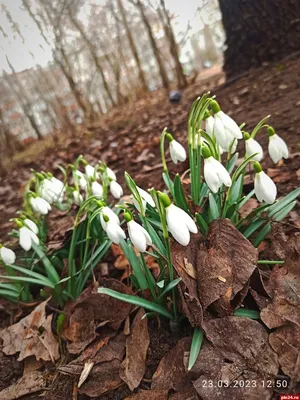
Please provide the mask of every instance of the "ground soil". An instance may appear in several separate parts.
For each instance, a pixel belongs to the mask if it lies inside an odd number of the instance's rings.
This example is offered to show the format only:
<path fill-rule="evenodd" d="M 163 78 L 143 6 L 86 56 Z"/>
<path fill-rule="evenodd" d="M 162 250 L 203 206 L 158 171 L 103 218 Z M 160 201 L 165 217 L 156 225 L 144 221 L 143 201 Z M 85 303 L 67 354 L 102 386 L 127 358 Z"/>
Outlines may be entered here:
<path fill-rule="evenodd" d="M 280 196 L 299 186 L 300 174 L 300 60 L 289 60 L 280 64 L 266 65 L 234 81 L 226 82 L 223 73 L 217 68 L 202 75 L 183 92 L 182 101 L 178 104 L 169 104 L 168 93 L 162 90 L 148 94 L 137 102 L 118 108 L 98 121 L 91 122 L 82 127 L 71 137 L 54 137 L 54 147 L 35 154 L 35 145 L 31 144 L 31 150 L 26 152 L 26 158 L 19 155 L 17 159 L 5 160 L 6 171 L 2 171 L 0 193 L 0 241 L 4 243 L 9 240 L 7 234 L 13 225 L 9 220 L 22 205 L 22 196 L 26 182 L 30 175 L 30 169 L 41 170 L 49 170 L 54 173 L 59 173 L 58 164 L 66 164 L 73 161 L 81 153 L 91 164 L 101 160 L 107 163 L 116 172 L 119 182 L 124 184 L 123 173 L 127 170 L 144 189 L 151 187 L 162 188 L 161 172 L 162 172 L 159 154 L 159 138 L 164 126 L 180 141 L 186 144 L 187 115 L 192 102 L 196 97 L 209 90 L 216 96 L 224 111 L 231 115 L 238 123 L 247 122 L 245 129 L 250 131 L 263 116 L 271 114 L 270 124 L 274 126 L 277 132 L 288 144 L 291 156 L 278 167 L 279 172 L 274 172 L 274 165 L 267 154 L 262 164 L 274 176 Z M 140 388 L 149 389 L 149 381 L 163 355 L 173 347 L 179 339 L 178 334 L 171 334 L 167 326 L 157 330 L 154 321 L 150 324 L 150 336 L 151 340 L 147 361 L 145 379 Z M 22 373 L 22 364 L 16 361 L 16 357 L 8 357 L 0 353 L 0 365 L 10 365 L 10 374 L 0 374 L 0 390 L 12 384 Z M 101 399 L 123 399 L 131 393 L 124 384 L 115 391 L 104 395 Z M 177 166 L 169 163 L 171 174 L 178 172 L 182 173 L 188 168 L 186 163 Z M 257 138 L 266 150 L 268 140 L 266 132 L 260 133 Z M 3 311 L 7 304 L 2 303 L 1 315 L 10 321 Z M 294 215 L 295 225 L 299 224 L 299 219 Z M 26 399 L 38 398 L 33 396 Z"/>

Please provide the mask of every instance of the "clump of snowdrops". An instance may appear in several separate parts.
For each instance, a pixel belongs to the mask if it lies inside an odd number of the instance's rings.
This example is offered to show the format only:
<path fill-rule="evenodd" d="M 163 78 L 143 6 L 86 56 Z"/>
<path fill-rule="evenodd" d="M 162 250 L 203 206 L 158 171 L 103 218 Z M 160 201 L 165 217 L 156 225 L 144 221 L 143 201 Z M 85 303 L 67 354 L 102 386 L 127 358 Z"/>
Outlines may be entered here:
<path fill-rule="evenodd" d="M 174 239 L 183 246 L 189 246 L 190 234 L 207 234 L 210 222 L 219 218 L 229 218 L 245 237 L 250 239 L 257 247 L 270 231 L 273 221 L 281 221 L 295 205 L 300 188 L 280 200 L 276 200 L 277 192 L 274 182 L 263 170 L 260 162 L 266 154 L 257 140 L 260 135 L 269 135 L 268 152 L 274 163 L 288 157 L 288 149 L 285 143 L 268 123 L 269 116 L 260 121 L 252 132 L 248 132 L 222 111 L 215 99 L 206 94 L 193 103 L 188 117 L 188 154 L 190 185 L 187 195 L 179 174 L 173 180 L 168 171 L 165 154 L 167 141 L 172 161 L 176 164 L 186 160 L 187 154 L 185 149 L 165 128 L 162 132 L 160 146 L 163 168 L 163 179 L 166 185 L 165 192 L 138 187 L 132 177 L 125 171 L 125 181 L 132 196 L 132 202 L 108 203 L 109 193 L 117 200 L 124 194 L 114 172 L 101 162 L 94 166 L 89 165 L 83 157 L 79 157 L 74 164 L 61 169 L 65 180 L 59 180 L 49 173 L 35 173 L 27 186 L 24 201 L 24 208 L 15 220 L 17 228 L 11 234 L 18 238 L 20 246 L 24 251 L 17 258 L 14 250 L 1 246 L 0 256 L 7 274 L 1 277 L 0 294 L 8 299 L 28 301 L 32 298 L 32 287 L 39 287 L 41 296 L 52 296 L 60 307 L 69 299 L 76 299 L 83 290 L 95 267 L 104 256 L 112 243 L 120 245 L 131 266 L 132 273 L 130 277 L 134 290 L 141 291 L 148 289 L 151 293 L 152 301 L 141 297 L 122 294 L 107 288 L 99 288 L 99 292 L 143 307 L 151 313 L 158 313 L 176 322 L 180 319 L 175 288 L 181 280 L 176 277 L 172 264 L 171 243 Z M 47 215 L 54 206 L 62 210 L 77 210 L 71 237 L 66 239 L 62 247 L 48 251 L 47 246 Z M 160 269 L 159 275 L 155 280 L 146 263 L 145 254 L 150 254 L 156 259 Z M 239 211 L 254 195 L 260 204 L 246 217 L 242 218 Z M 247 194 L 243 193 L 244 179 L 247 171 L 254 175 L 254 189 Z M 236 151 L 239 140 L 244 145 L 244 155 L 242 160 Z M 202 210 L 198 214 L 195 209 Z"/>

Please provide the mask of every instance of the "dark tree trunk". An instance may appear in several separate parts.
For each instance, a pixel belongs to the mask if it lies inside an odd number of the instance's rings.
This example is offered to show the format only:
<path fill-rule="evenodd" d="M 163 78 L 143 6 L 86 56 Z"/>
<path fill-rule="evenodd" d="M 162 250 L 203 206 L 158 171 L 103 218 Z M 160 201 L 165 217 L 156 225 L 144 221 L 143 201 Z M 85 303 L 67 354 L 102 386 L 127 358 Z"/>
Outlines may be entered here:
<path fill-rule="evenodd" d="M 160 55 L 160 53 L 155 40 L 151 25 L 147 17 L 141 0 L 137 0 L 136 4 L 140 11 L 141 17 L 145 26 L 148 35 L 152 50 L 158 66 L 163 87 L 165 88 L 169 88 L 169 82 L 166 70 Z"/>
<path fill-rule="evenodd" d="M 259 67 L 263 62 L 270 61 L 277 61 L 290 54 L 300 50 L 300 0 L 219 0 L 223 23 L 227 39 L 226 40 L 227 47 L 225 54 L 224 70 L 227 76 L 231 77 L 246 71 L 253 67 Z"/>

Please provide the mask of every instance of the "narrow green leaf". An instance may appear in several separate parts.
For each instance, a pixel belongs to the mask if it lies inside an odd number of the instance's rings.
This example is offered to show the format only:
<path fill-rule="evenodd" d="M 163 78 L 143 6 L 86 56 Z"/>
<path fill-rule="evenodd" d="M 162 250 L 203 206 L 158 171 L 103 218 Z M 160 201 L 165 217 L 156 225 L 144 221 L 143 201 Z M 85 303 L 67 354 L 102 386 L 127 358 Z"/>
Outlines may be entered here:
<path fill-rule="evenodd" d="M 300 188 L 297 188 L 283 198 L 277 201 L 277 202 L 270 206 L 268 214 L 271 217 L 279 211 L 286 206 L 291 202 L 295 200 L 300 194 Z"/>
<path fill-rule="evenodd" d="M 163 307 L 148 300 L 136 296 L 120 293 L 111 289 L 102 287 L 98 289 L 98 293 L 108 295 L 117 299 L 123 301 L 142 307 L 148 310 L 156 312 L 172 320 L 173 316 L 168 310 Z"/>
<path fill-rule="evenodd" d="M 229 174 L 231 174 L 234 168 L 238 158 L 239 153 L 235 153 L 231 159 L 229 161 L 227 166 L 227 170 Z"/>
<path fill-rule="evenodd" d="M 178 278 L 170 282 L 169 283 L 164 290 L 160 295 L 159 298 L 161 298 L 168 292 L 178 285 L 178 284 L 182 279 L 183 278 Z"/>
<path fill-rule="evenodd" d="M 58 283 L 60 279 L 60 278 L 56 270 L 46 255 L 43 250 L 40 246 L 33 243 L 32 246 L 32 247 L 40 258 L 40 259 L 44 265 L 46 273 L 49 279 L 54 283 Z"/>
<path fill-rule="evenodd" d="M 239 207 L 238 207 L 239 209 L 255 194 L 255 190 L 253 189 L 252 191 L 248 193 L 248 195 L 244 197 L 241 201 L 240 203 L 239 201 Z"/>
<path fill-rule="evenodd" d="M 198 357 L 203 342 L 204 334 L 202 330 L 198 327 L 196 327 L 193 334 L 190 352 L 188 366 L 188 370 L 191 370 L 195 363 Z"/>
<path fill-rule="evenodd" d="M 233 184 L 230 191 L 228 201 L 229 205 L 233 205 L 232 204 L 237 202 L 239 198 L 241 185 L 243 185 L 243 177 L 241 174 L 236 181 Z"/>
<path fill-rule="evenodd" d="M 139 260 L 136 254 L 130 241 L 126 242 L 125 240 L 121 240 L 120 244 L 123 251 L 131 266 L 138 283 L 141 290 L 144 290 L 148 288 L 148 283 L 143 271 Z"/>
<path fill-rule="evenodd" d="M 253 243 L 254 246 L 256 247 L 260 246 L 259 245 L 269 233 L 271 230 L 271 223 L 269 223 L 265 225 L 258 234 Z"/>
<path fill-rule="evenodd" d="M 209 197 L 209 212 L 210 216 L 209 220 L 211 223 L 211 221 L 219 218 L 219 210 L 216 202 L 212 194 L 210 192 Z"/>
<path fill-rule="evenodd" d="M 208 231 L 208 226 L 206 222 L 200 214 L 196 213 L 196 220 L 202 234 L 206 236 L 206 235 Z"/>
<path fill-rule="evenodd" d="M 176 174 L 174 181 L 174 196 L 175 204 L 182 209 L 188 213 L 189 213 L 189 209 L 188 205 L 184 192 L 180 178 L 179 174 Z"/>
<path fill-rule="evenodd" d="M 43 281 L 30 277 L 26 278 L 28 277 L 15 276 L 15 277 L 10 276 L 6 276 L 0 275 L 0 278 L 2 278 L 17 282 L 25 282 L 33 284 L 37 284 L 43 286 L 47 286 L 51 288 L 54 288 L 54 286 L 52 283 L 47 284 Z"/>
<path fill-rule="evenodd" d="M 265 223 L 265 220 L 261 219 L 258 220 L 254 222 L 247 228 L 243 234 L 246 238 L 249 238 L 251 235 L 253 233 Z"/>
<path fill-rule="evenodd" d="M 20 293 L 20 290 L 15 284 L 7 282 L 0 282 L 0 288 L 3 289 L 4 289 L 17 292 L 18 293 Z"/>
<path fill-rule="evenodd" d="M 234 311 L 234 315 L 240 317 L 246 317 L 252 319 L 260 319 L 260 314 L 259 312 L 255 310 L 251 310 L 242 308 L 240 308 Z"/>
<path fill-rule="evenodd" d="M 280 221 L 286 217 L 289 213 L 295 206 L 296 205 L 296 201 L 294 201 L 292 202 L 283 208 L 278 212 L 274 215 L 273 214 L 273 219 L 276 221 Z"/>
<path fill-rule="evenodd" d="M 171 193 L 172 195 L 174 192 L 174 185 L 170 177 L 164 172 L 162 174 L 163 180 L 166 185 L 168 189 Z"/>
<path fill-rule="evenodd" d="M 18 298 L 20 293 L 13 291 L 12 291 L 8 289 L 1 289 L 0 287 L 0 296 L 7 297 L 9 297 Z"/>
<path fill-rule="evenodd" d="M 43 275 L 28 269 L 15 265 L 9 265 L 9 267 L 24 274 L 34 278 L 37 279 L 42 282 L 47 286 L 52 285 L 52 282 Z M 15 277 L 18 279 L 19 277 L 20 276 Z"/>

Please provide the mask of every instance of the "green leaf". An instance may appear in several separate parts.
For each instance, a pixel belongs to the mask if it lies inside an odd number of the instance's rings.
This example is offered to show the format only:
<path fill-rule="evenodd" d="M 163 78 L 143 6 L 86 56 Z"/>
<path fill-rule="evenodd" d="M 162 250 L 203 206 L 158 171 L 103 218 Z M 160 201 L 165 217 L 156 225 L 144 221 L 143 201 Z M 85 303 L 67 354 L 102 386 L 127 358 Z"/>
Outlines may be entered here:
<path fill-rule="evenodd" d="M 203 342 L 203 339 L 204 335 L 202 330 L 198 327 L 197 326 L 194 330 L 191 346 L 188 365 L 188 370 L 191 370 L 195 363 L 197 359 L 200 352 L 201 347 Z"/>
<path fill-rule="evenodd" d="M 24 274 L 39 280 L 40 281 L 44 283 L 42 284 L 49 287 L 53 287 L 53 283 L 43 275 L 26 268 L 15 265 L 9 265 L 9 267 Z M 17 280 L 19 277 L 20 276 L 16 276 Z"/>
<path fill-rule="evenodd" d="M 239 201 L 239 207 L 238 207 L 239 209 L 255 194 L 255 190 L 253 189 L 252 191 L 248 193 L 248 195 L 244 197 L 241 201 L 240 203 Z"/>
<path fill-rule="evenodd" d="M 119 300 L 124 301 L 128 303 L 133 304 L 137 306 L 142 307 L 148 310 L 156 312 L 172 320 L 173 316 L 168 310 L 163 307 L 148 300 L 136 296 L 120 293 L 114 290 L 107 288 L 103 288 L 103 287 L 98 289 L 98 293 L 108 295 Z"/>
<path fill-rule="evenodd" d="M 164 290 L 160 295 L 159 298 L 161 298 L 168 292 L 178 285 L 178 284 L 182 279 L 183 278 L 178 278 L 170 282 L 169 283 Z"/>
<path fill-rule="evenodd" d="M 139 259 L 136 254 L 130 241 L 126 242 L 125 240 L 121 240 L 120 245 L 123 251 L 131 266 L 138 283 L 141 290 L 144 290 L 148 288 L 148 283 L 141 266 Z"/>
<path fill-rule="evenodd" d="M 239 153 L 235 153 L 231 159 L 229 161 L 226 170 L 227 168 L 228 173 L 231 174 L 234 168 L 238 158 Z"/>
<path fill-rule="evenodd" d="M 231 205 L 239 200 L 241 185 L 243 186 L 243 177 L 241 174 L 236 181 L 233 184 L 229 193 L 228 203 Z"/>
<path fill-rule="evenodd" d="M 8 290 L 2 289 L 1 289 L 0 290 L 0 296 L 4 297 L 5 298 L 6 298 L 11 301 L 15 301 L 15 299 L 18 299 L 19 295 L 18 293 Z"/>
<path fill-rule="evenodd" d="M 276 221 L 280 221 L 286 217 L 289 213 L 295 206 L 296 205 L 296 201 L 294 201 L 292 202 L 283 208 L 278 212 L 274 215 L 273 214 L 273 219 Z"/>
<path fill-rule="evenodd" d="M 209 197 L 209 216 L 210 214 L 209 222 L 211 222 L 211 221 L 219 218 L 219 210 L 216 202 L 212 194 L 210 192 L 208 199 Z"/>
<path fill-rule="evenodd" d="M 240 308 L 234 311 L 234 315 L 240 317 L 246 317 L 252 319 L 260 319 L 260 314 L 259 312 L 255 310 L 251 310 L 242 308 Z"/>
<path fill-rule="evenodd" d="M 40 259 L 44 265 L 46 273 L 49 279 L 54 283 L 58 283 L 60 279 L 60 278 L 55 268 L 52 264 L 48 258 L 45 254 L 42 248 L 34 243 L 32 243 L 32 247 L 40 258 Z"/>
<path fill-rule="evenodd" d="M 166 257 L 166 249 L 164 244 L 163 243 L 163 242 L 156 231 L 152 226 L 144 217 L 140 216 L 144 228 L 146 229 L 150 236 L 152 240 L 152 242 L 157 248 L 162 255 Z"/>
<path fill-rule="evenodd" d="M 51 283 L 47 284 L 43 281 L 39 280 L 35 278 L 29 277 L 16 276 L 14 277 L 10 276 L 6 276 L 0 275 L 0 278 L 2 278 L 17 282 L 26 282 L 32 284 L 37 284 L 41 286 L 47 286 L 51 288 L 54 288 L 54 285 Z"/>
<path fill-rule="evenodd" d="M 174 185 L 171 179 L 167 173 L 163 172 L 162 175 L 164 182 L 166 185 L 168 189 L 171 193 L 172 195 L 174 192 Z"/>
<path fill-rule="evenodd" d="M 269 114 L 268 116 L 267 116 L 260 121 L 253 130 L 251 134 L 251 137 L 254 138 L 255 138 L 255 137 L 257 133 L 262 127 L 267 120 L 270 116 Z"/>
<path fill-rule="evenodd" d="M 270 206 L 268 214 L 271 217 L 279 211 L 286 206 L 291 202 L 295 200 L 300 194 L 300 188 L 298 188 L 294 190 L 286 196 Z"/>
<path fill-rule="evenodd" d="M 243 234 L 246 238 L 247 238 L 259 228 L 265 223 L 265 220 L 261 219 L 258 220 L 254 222 L 247 228 Z"/>
<path fill-rule="evenodd" d="M 254 246 L 256 247 L 260 246 L 259 245 L 269 233 L 270 232 L 272 227 L 271 224 L 272 223 L 269 223 L 265 225 L 258 234 L 253 243 Z"/>
<path fill-rule="evenodd" d="M 0 289 L 4 289 L 16 292 L 16 293 L 20 293 L 20 290 L 15 284 L 7 282 L 0 282 Z"/>
<path fill-rule="evenodd" d="M 186 212 L 189 213 L 190 210 L 189 209 L 184 192 L 179 174 L 176 174 L 174 181 L 174 196 L 175 204 Z"/>
<path fill-rule="evenodd" d="M 202 234 L 206 236 L 206 235 L 208 231 L 208 226 L 206 222 L 200 214 L 196 213 L 196 220 Z"/>

